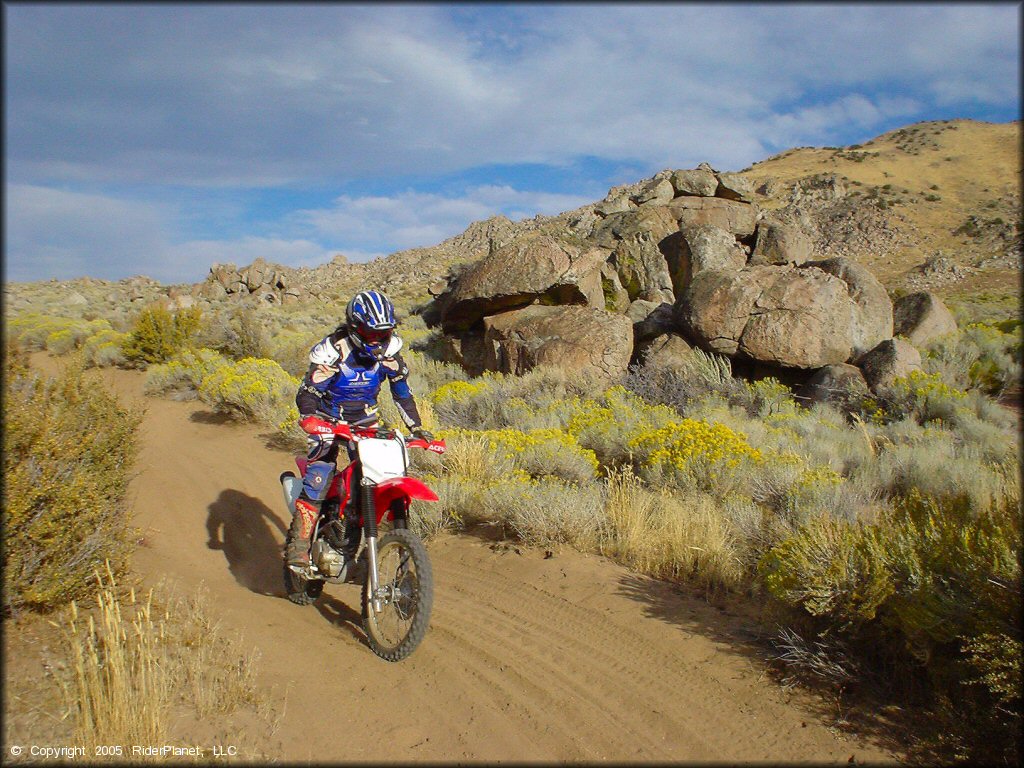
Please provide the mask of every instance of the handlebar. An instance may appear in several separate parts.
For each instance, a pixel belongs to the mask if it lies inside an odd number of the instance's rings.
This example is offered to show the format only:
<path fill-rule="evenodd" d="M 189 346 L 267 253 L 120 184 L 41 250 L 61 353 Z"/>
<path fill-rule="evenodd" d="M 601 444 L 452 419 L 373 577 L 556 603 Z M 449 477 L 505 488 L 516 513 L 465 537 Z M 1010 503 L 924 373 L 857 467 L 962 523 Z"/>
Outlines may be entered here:
<path fill-rule="evenodd" d="M 348 423 L 338 423 L 333 425 L 333 434 L 348 440 L 355 441 L 368 438 L 387 439 L 395 439 L 400 433 L 396 430 L 376 427 L 364 428 L 357 427 L 353 429 Z M 405 442 L 408 447 L 420 448 L 440 454 L 445 451 L 445 442 L 441 440 L 428 441 L 418 438 L 405 438 Z"/>

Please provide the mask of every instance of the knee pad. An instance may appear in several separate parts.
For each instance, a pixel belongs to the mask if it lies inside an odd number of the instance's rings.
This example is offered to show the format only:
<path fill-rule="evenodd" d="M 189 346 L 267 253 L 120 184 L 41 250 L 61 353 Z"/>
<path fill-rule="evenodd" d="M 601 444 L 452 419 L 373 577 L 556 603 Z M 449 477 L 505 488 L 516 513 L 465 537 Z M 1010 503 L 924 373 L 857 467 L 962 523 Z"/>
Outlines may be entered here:
<path fill-rule="evenodd" d="M 334 471 L 333 464 L 326 462 L 314 461 L 307 465 L 303 481 L 303 491 L 311 500 L 321 501 L 326 497 Z"/>

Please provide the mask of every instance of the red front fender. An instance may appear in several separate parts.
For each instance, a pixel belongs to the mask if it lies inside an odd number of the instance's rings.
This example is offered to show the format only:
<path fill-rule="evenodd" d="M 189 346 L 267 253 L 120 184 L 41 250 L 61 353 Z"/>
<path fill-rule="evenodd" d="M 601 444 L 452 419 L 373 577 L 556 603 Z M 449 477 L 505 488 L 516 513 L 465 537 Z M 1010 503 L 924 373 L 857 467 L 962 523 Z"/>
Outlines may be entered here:
<path fill-rule="evenodd" d="M 377 512 L 388 509 L 392 501 L 400 498 L 419 499 L 427 501 L 437 501 L 438 497 L 426 484 L 416 478 L 403 476 L 387 479 L 377 484 L 374 489 Z"/>

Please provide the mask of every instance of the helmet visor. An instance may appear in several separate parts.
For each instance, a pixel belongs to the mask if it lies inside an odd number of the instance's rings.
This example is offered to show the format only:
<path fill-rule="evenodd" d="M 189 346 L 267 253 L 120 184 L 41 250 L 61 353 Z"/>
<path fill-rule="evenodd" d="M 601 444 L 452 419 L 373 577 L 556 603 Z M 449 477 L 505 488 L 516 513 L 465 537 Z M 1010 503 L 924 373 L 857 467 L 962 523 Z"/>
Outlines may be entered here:
<path fill-rule="evenodd" d="M 357 330 L 358 335 L 365 343 L 375 345 L 385 345 L 389 342 L 393 332 L 392 328 L 380 329 L 375 329 L 363 327 L 359 327 Z"/>

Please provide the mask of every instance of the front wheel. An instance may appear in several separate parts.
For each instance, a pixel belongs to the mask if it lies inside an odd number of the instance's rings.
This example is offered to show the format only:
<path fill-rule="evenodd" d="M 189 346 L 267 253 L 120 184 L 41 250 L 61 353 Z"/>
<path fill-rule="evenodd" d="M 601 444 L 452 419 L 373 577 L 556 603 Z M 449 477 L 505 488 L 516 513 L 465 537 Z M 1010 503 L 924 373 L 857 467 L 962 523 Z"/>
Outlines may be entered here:
<path fill-rule="evenodd" d="M 432 571 L 428 555 L 422 541 L 408 529 L 397 529 L 386 534 L 379 541 L 377 555 L 378 593 L 380 611 L 374 610 L 368 573 L 364 584 L 362 606 L 363 624 L 371 650 L 386 661 L 400 661 L 412 653 L 424 637 L 429 623 L 433 593 Z"/>

